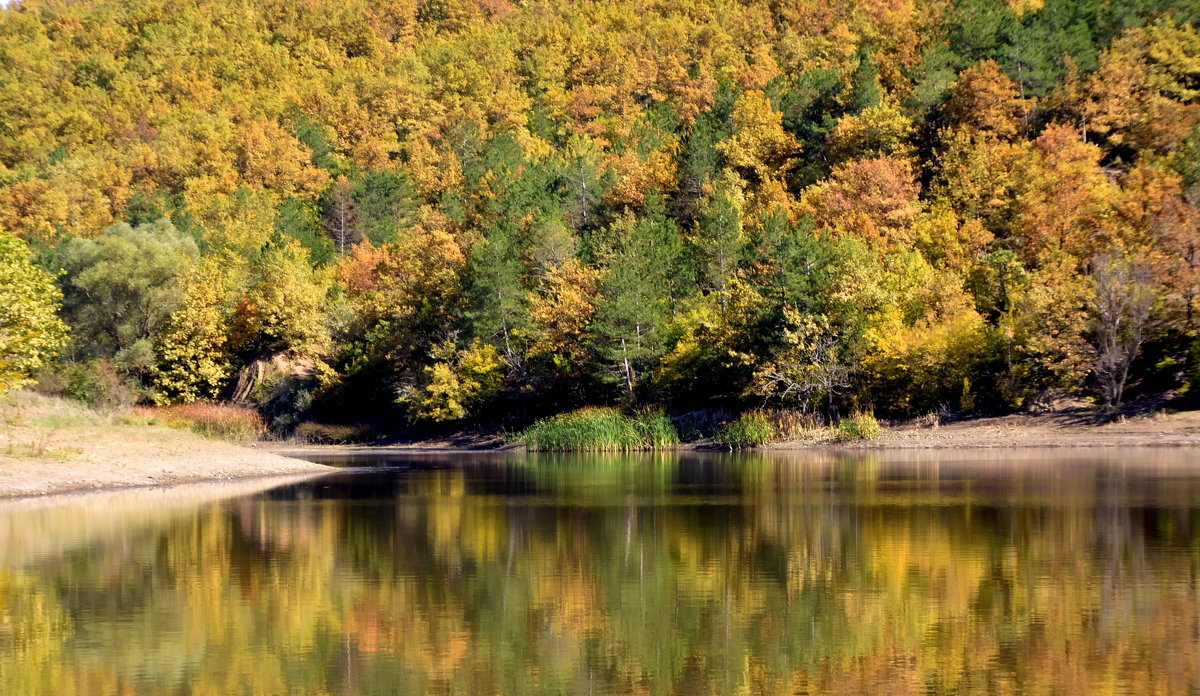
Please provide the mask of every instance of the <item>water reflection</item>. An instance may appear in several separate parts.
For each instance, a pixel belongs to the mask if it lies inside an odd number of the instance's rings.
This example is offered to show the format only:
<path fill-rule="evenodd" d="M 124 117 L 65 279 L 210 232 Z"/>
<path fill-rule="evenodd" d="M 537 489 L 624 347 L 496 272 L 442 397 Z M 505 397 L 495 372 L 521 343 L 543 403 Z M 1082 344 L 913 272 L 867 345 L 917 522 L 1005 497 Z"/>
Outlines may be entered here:
<path fill-rule="evenodd" d="M 183 505 L 141 504 L 139 496 L 101 506 L 0 507 L 0 694 L 976 694 L 1195 693 L 1200 686 L 1200 534 L 1200 480 L 1188 451 L 1127 453 L 921 454 L 854 457 L 799 453 L 737 456 L 691 454 L 626 457 L 490 455 L 412 456 L 370 463 L 386 466 Z M 101 535 L 58 534 L 72 519 L 107 530 Z M 28 543 L 19 530 L 27 529 L 69 541 Z"/>

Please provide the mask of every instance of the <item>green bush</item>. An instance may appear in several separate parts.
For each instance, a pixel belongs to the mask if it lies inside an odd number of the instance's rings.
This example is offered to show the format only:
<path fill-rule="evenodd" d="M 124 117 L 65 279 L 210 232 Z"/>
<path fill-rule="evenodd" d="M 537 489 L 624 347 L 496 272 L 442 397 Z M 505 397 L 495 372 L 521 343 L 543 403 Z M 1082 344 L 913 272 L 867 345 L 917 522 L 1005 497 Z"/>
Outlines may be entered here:
<path fill-rule="evenodd" d="M 882 432 L 881 426 L 872 414 L 864 412 L 855 412 L 850 417 L 843 419 L 838 423 L 836 439 L 843 442 L 849 441 L 870 440 L 878 438 Z"/>
<path fill-rule="evenodd" d="M 140 395 L 134 382 L 121 374 L 110 360 L 91 360 L 78 362 L 72 361 L 49 366 L 38 373 L 35 390 L 44 395 L 74 399 L 100 411 L 117 411 L 131 406 L 138 402 Z"/>
<path fill-rule="evenodd" d="M 621 414 L 617 409 L 588 407 L 538 421 L 524 431 L 521 437 L 529 451 L 622 452 L 668 448 L 678 443 L 678 436 L 668 417 L 660 412 L 645 412 L 632 417 Z"/>
<path fill-rule="evenodd" d="M 760 446 L 778 439 L 779 433 L 772 420 L 767 414 L 761 411 L 751 411 L 742 414 L 735 420 L 724 425 L 717 431 L 716 441 L 732 449 L 740 449 Z"/>

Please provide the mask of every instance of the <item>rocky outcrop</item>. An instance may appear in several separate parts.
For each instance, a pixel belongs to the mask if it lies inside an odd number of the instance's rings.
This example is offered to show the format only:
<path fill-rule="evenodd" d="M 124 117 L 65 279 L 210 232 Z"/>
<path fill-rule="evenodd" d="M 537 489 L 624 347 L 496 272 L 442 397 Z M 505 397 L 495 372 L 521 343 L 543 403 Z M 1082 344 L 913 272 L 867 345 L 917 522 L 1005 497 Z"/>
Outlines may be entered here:
<path fill-rule="evenodd" d="M 306 381 L 314 377 L 317 365 L 312 359 L 289 353 L 276 353 L 253 360 L 239 371 L 227 396 L 228 400 L 243 405 L 261 404 L 273 396 L 273 386 L 283 381 L 294 382 Z"/>

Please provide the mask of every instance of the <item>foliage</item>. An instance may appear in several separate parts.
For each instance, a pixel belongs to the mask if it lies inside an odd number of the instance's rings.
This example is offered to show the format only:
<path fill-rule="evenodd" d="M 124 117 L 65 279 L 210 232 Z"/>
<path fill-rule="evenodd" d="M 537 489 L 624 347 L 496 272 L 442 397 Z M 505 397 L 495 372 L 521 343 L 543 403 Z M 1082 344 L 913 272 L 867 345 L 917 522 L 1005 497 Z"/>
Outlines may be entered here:
<path fill-rule="evenodd" d="M 468 416 L 473 408 L 490 400 L 497 394 L 504 376 L 505 363 L 495 347 L 476 339 L 464 349 L 457 349 L 452 341 L 447 341 L 435 349 L 435 363 L 424 368 L 422 382 L 401 394 L 400 401 L 409 407 L 409 412 L 414 419 L 438 421 L 460 420 Z"/>
<path fill-rule="evenodd" d="M 782 343 L 770 361 L 762 364 L 756 372 L 752 389 L 754 394 L 786 404 L 796 404 L 806 411 L 815 406 L 824 404 L 829 414 L 838 394 L 850 386 L 851 371 L 841 355 L 843 346 L 836 330 L 824 316 L 811 317 L 803 315 L 788 307 L 784 312 L 787 322 Z"/>
<path fill-rule="evenodd" d="M 1108 401 L 1183 389 L 1200 369 L 1200 177 L 1194 164 L 1200 137 L 1200 52 L 1194 4 L 1181 1 L 963 0 L 949 3 L 609 2 L 362 2 L 185 3 L 25 1 L 0 18 L 0 225 L 31 246 L 38 262 L 59 276 L 72 361 L 107 360 L 141 397 L 169 402 L 216 398 L 233 373 L 259 358 L 285 353 L 323 359 L 334 373 L 318 388 L 295 390 L 283 421 L 337 411 L 339 418 L 525 421 L 530 415 L 602 403 L 664 403 L 672 413 L 771 405 L 836 415 L 865 402 L 900 417 L 936 410 L 999 411 L 1038 406 L 1054 393 L 1080 394 L 1104 382 Z M 1097 317 L 1095 259 L 1124 254 L 1148 268 L 1157 302 L 1136 350 L 1109 350 Z M 482 376 L 458 353 L 484 350 L 494 347 Z M 21 352 L 42 363 L 53 350 Z"/>
<path fill-rule="evenodd" d="M 871 413 L 858 411 L 838 422 L 836 432 L 836 439 L 844 442 L 877 439 L 882 433 L 882 427 Z"/>
<path fill-rule="evenodd" d="M 520 436 L 528 450 L 550 452 L 623 452 L 669 448 L 678 443 L 678 437 L 671 422 L 661 411 L 650 411 L 627 416 L 612 408 L 588 407 L 541 420 L 526 429 Z"/>
<path fill-rule="evenodd" d="M 125 373 L 140 377 L 150 376 L 155 363 L 155 343 L 182 300 L 181 279 L 198 260 L 199 254 L 195 241 L 178 230 L 170 221 L 164 219 L 134 227 L 127 224 L 114 225 L 94 239 L 73 238 L 62 248 L 58 260 L 63 272 L 63 315 L 72 327 L 73 351 L 76 357 L 88 359 L 112 359 Z"/>
<path fill-rule="evenodd" d="M 216 257 L 207 258 L 182 281 L 182 305 L 171 315 L 158 347 L 159 359 L 153 380 L 157 401 L 177 401 L 186 402 L 216 398 L 230 376 L 232 368 L 228 353 L 228 315 L 227 290 L 229 278 Z"/>
<path fill-rule="evenodd" d="M 298 242 L 285 240 L 271 243 L 254 266 L 248 288 L 239 301 L 233 317 L 233 346 L 245 353 L 292 351 L 301 354 L 318 354 L 325 349 L 329 337 L 324 318 L 326 286 L 319 272 L 313 270 L 308 261 L 308 253 Z"/>
<path fill-rule="evenodd" d="M 777 429 L 767 414 L 761 411 L 750 411 L 742 414 L 736 419 L 723 425 L 718 431 L 715 438 L 717 442 L 733 450 L 756 447 L 773 442 L 780 437 Z"/>
<path fill-rule="evenodd" d="M 86 404 L 92 408 L 103 411 L 115 411 L 131 406 L 141 399 L 139 384 L 119 371 L 110 360 L 97 359 L 88 361 L 72 361 L 55 364 L 42 369 L 37 375 L 38 380 L 35 389 L 43 394 L 69 398 Z"/>
<path fill-rule="evenodd" d="M 33 382 L 32 374 L 54 358 L 67 343 L 67 328 L 55 313 L 62 298 L 50 275 L 31 262 L 26 244 L 0 228 L 0 394 Z"/>

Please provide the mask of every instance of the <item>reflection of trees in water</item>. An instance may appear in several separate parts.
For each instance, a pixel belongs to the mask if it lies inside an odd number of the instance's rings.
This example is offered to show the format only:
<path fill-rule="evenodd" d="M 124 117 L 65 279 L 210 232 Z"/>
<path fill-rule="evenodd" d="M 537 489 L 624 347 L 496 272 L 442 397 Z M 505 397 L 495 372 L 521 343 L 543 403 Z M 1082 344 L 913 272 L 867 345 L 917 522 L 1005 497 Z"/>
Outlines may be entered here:
<path fill-rule="evenodd" d="M 1195 482 L 1146 481 L 1107 470 L 1080 477 L 1010 481 L 946 477 L 944 467 L 901 478 L 877 460 L 832 457 L 794 462 L 752 455 L 718 462 L 704 455 L 545 462 L 526 468 L 480 464 L 468 472 L 442 467 L 337 481 L 208 507 L 144 533 L 0 577 L 0 608 L 15 627 L 0 635 L 0 693 L 229 693 L 249 688 L 256 693 L 679 693 L 1086 693 L 1108 688 L 1129 693 L 1184 693 L 1200 679 L 1196 525 Z"/>

